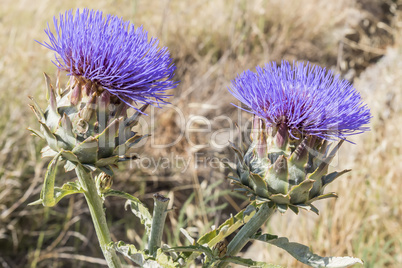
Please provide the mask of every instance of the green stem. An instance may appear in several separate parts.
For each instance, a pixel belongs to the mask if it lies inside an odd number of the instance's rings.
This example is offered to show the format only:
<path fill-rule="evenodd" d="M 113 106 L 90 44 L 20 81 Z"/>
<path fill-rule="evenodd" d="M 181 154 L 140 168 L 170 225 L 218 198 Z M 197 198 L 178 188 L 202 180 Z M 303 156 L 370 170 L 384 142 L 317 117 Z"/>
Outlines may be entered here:
<path fill-rule="evenodd" d="M 268 219 L 272 215 L 276 208 L 270 208 L 268 203 L 263 203 L 260 207 L 258 211 L 240 230 L 228 245 L 227 250 L 226 256 L 235 256 L 247 243 L 250 239 Z M 223 268 L 228 266 L 228 262 L 222 262 L 219 267 Z"/>
<path fill-rule="evenodd" d="M 103 202 L 97 191 L 97 189 L 94 180 L 89 172 L 86 171 L 81 165 L 77 165 L 76 170 L 77 175 L 83 189 L 85 189 L 84 193 L 90 212 L 95 229 L 99 242 L 101 248 L 106 261 L 109 267 L 114 268 L 120 268 L 121 264 L 119 259 L 113 249 L 108 249 L 108 244 L 112 242 L 108 227 L 107 225 L 106 218 L 103 207 Z"/>
<path fill-rule="evenodd" d="M 161 245 L 163 230 L 166 218 L 167 212 L 167 207 L 170 199 L 163 196 L 158 193 L 154 194 L 154 206 L 153 217 L 150 236 L 148 244 L 148 248 L 151 255 L 153 255 L 156 251 Z"/>

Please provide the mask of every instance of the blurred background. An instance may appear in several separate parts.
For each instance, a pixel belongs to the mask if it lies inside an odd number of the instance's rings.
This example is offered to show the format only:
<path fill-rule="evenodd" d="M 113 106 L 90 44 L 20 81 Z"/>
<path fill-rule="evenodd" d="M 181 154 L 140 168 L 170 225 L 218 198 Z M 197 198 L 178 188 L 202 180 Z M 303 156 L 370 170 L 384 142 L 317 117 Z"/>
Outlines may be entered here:
<path fill-rule="evenodd" d="M 83 196 L 76 195 L 64 199 L 54 208 L 26 205 L 38 199 L 48 160 L 39 157 L 43 142 L 29 135 L 26 127 L 38 128 L 34 114 L 30 111 L 28 95 L 34 96 L 42 106 L 46 107 L 43 71 L 55 78 L 57 69 L 51 62 L 54 54 L 34 41 L 47 41 L 44 29 L 47 23 L 52 24 L 53 17 L 66 10 L 86 7 L 103 11 L 131 21 L 137 26 L 143 25 L 150 35 L 159 38 L 161 45 L 168 46 L 177 67 L 175 79 L 182 81 L 176 89 L 171 91 L 170 105 L 162 109 L 148 109 L 149 115 L 142 123 L 142 131 L 153 136 L 135 150 L 142 159 L 121 166 L 114 179 L 114 188 L 133 194 L 152 208 L 152 195 L 158 191 L 171 199 L 164 241 L 174 245 L 183 245 L 189 242 L 179 233 L 179 228 L 185 228 L 195 238 L 248 204 L 245 198 L 232 192 L 230 184 L 224 179 L 228 174 L 219 161 L 233 161 L 233 154 L 228 147 L 227 140 L 240 141 L 234 122 L 244 131 L 251 116 L 230 104 L 237 102 L 227 91 L 230 81 L 243 71 L 272 61 L 289 60 L 309 61 L 332 70 L 352 82 L 372 111 L 371 131 L 351 138 L 355 144 L 345 143 L 332 169 L 353 169 L 326 190 L 338 192 L 339 199 L 319 201 L 320 215 L 302 211 L 297 217 L 290 212 L 274 215 L 264 231 L 307 245 L 317 254 L 329 256 L 353 256 L 363 258 L 366 267 L 402 267 L 402 136 L 402 0 L 340 0 L 336 1 L 300 0 L 213 0 L 114 0 L 63 1 L 43 0 L 0 0 L 0 267 L 101 267 L 104 263 Z M 142 227 L 134 215 L 124 209 L 124 200 L 110 198 L 106 201 L 107 215 L 114 241 L 123 240 L 138 246 L 145 240 Z M 288 267 L 305 267 L 283 251 L 256 241 L 242 252 L 243 256 Z M 75 176 L 60 169 L 59 185 Z"/>

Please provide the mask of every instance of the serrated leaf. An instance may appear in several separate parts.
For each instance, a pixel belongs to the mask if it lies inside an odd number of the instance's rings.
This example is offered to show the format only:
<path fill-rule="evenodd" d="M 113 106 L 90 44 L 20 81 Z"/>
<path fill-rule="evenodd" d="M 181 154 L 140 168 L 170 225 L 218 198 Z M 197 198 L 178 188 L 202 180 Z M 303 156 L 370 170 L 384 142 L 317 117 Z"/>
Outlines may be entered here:
<path fill-rule="evenodd" d="M 136 249 L 134 245 L 130 244 L 125 244 L 122 240 L 117 243 L 112 242 L 107 246 L 112 248 L 134 262 L 141 267 L 146 268 L 175 268 L 179 266 L 174 263 L 171 257 L 165 255 L 161 249 L 158 249 L 155 259 L 144 252 Z"/>
<path fill-rule="evenodd" d="M 127 193 L 120 191 L 110 189 L 103 193 L 105 197 L 110 196 L 115 196 L 127 199 L 127 202 L 125 203 L 125 207 L 127 210 L 127 206 L 130 205 L 131 211 L 140 219 L 142 224 L 144 224 L 146 230 L 146 234 L 149 235 L 151 230 L 152 222 L 152 217 L 147 207 L 137 198 Z"/>
<path fill-rule="evenodd" d="M 143 267 L 145 263 L 146 259 L 146 255 L 142 252 L 137 250 L 135 246 L 131 244 L 126 244 L 122 241 L 117 242 L 119 243 L 114 243 L 112 242 L 107 246 L 115 248 L 113 249 L 115 250 L 134 262 L 141 267 Z"/>
<path fill-rule="evenodd" d="M 358 263 L 363 264 L 363 262 L 361 259 L 350 257 L 322 257 L 318 255 L 312 253 L 308 247 L 299 243 L 291 242 L 285 237 L 283 237 L 276 239 L 272 240 L 268 240 L 267 242 L 283 249 L 293 256 L 295 258 L 301 262 L 315 268 L 320 268 L 324 267 L 331 268 L 338 268 L 347 267 Z"/>

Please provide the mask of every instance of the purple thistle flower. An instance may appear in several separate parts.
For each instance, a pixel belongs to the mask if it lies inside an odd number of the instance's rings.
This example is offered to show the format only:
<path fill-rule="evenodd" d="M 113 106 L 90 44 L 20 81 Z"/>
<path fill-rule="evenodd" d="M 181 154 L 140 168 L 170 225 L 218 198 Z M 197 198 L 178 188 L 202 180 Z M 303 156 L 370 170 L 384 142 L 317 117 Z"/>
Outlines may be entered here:
<path fill-rule="evenodd" d="M 277 66 L 276 63 L 267 64 L 265 68 L 257 67 L 256 73 L 247 70 L 233 80 L 229 91 L 240 101 L 251 109 L 247 111 L 265 119 L 268 125 L 276 127 L 282 124 L 286 126 L 290 135 L 294 137 L 299 134 L 316 136 L 328 140 L 343 139 L 347 136 L 361 133 L 370 129 L 365 124 L 369 123 L 371 116 L 369 108 L 363 102 L 360 95 L 348 81 L 342 80 L 338 76 L 334 76 L 332 72 L 318 66 L 296 62 L 292 66 L 286 61 L 282 61 L 281 66 Z"/>
<path fill-rule="evenodd" d="M 71 75 L 89 80 L 97 85 L 102 87 L 111 94 L 116 96 L 130 107 L 135 102 L 158 105 L 166 103 L 165 99 L 169 96 L 165 91 L 177 87 L 177 82 L 172 81 L 176 69 L 166 47 L 158 48 L 158 39 L 152 38 L 148 41 L 147 31 L 143 30 L 142 26 L 135 29 L 133 24 L 115 16 L 107 15 L 104 19 L 103 12 L 85 9 L 80 13 L 78 9 L 74 17 L 72 10 L 60 15 L 59 21 L 54 16 L 55 35 L 51 30 L 49 26 L 45 31 L 51 43 L 40 43 L 55 52 L 56 64 L 59 69 L 66 71 Z"/>

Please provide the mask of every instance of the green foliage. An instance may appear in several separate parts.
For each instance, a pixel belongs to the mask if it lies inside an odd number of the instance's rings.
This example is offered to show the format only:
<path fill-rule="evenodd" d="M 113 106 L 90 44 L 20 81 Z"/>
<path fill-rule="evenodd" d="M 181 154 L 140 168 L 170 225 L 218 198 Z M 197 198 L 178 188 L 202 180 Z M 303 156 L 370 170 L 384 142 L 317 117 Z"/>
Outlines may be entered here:
<path fill-rule="evenodd" d="M 125 208 L 130 207 L 131 210 L 133 214 L 137 216 L 141 221 L 141 223 L 145 226 L 146 234 L 149 235 L 150 233 L 152 222 L 152 217 L 147 207 L 137 198 L 127 193 L 121 191 L 115 190 L 110 189 L 103 193 L 104 197 L 111 196 L 115 196 L 127 199 L 125 206 Z"/>
<path fill-rule="evenodd" d="M 146 252 L 137 250 L 134 245 L 130 244 L 126 244 L 121 241 L 117 243 L 112 243 L 107 246 L 112 248 L 134 262 L 141 267 L 148 268 L 175 268 L 180 267 L 173 262 L 172 258 L 163 253 L 161 249 L 157 249 L 156 257 L 149 256 Z"/>
<path fill-rule="evenodd" d="M 308 265 L 311 267 L 318 268 L 328 267 L 329 268 L 342 268 L 351 266 L 358 263 L 363 264 L 363 262 L 361 259 L 350 257 L 322 257 L 312 253 L 308 247 L 299 243 L 291 242 L 286 238 L 284 237 L 273 239 L 269 236 L 264 235 L 256 238 L 258 240 L 272 244 L 285 250 L 295 258 L 299 261 Z"/>

